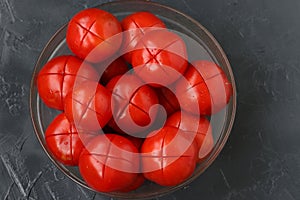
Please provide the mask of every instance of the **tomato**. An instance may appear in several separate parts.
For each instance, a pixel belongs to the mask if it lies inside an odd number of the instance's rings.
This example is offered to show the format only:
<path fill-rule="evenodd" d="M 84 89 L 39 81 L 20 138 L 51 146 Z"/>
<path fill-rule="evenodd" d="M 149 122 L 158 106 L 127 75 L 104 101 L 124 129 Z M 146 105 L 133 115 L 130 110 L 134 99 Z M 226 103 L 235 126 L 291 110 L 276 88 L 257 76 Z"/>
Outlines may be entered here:
<path fill-rule="evenodd" d="M 99 80 L 99 76 L 92 66 L 73 56 L 61 56 L 54 58 L 45 64 L 39 73 L 37 77 L 37 86 L 38 92 L 40 97 L 46 105 L 54 109 L 63 110 L 64 106 L 64 101 L 67 94 L 72 90 L 75 80 L 79 84 L 84 81 L 88 80 L 97 81 Z"/>
<path fill-rule="evenodd" d="M 104 134 L 95 138 L 88 144 L 86 148 L 82 153 L 79 159 L 79 169 L 81 174 L 83 178 L 89 186 L 98 191 L 103 192 L 107 192 L 118 191 L 129 187 L 136 181 L 138 177 L 138 173 L 133 173 L 139 171 L 139 164 L 140 160 L 139 156 L 133 155 L 131 153 L 138 153 L 138 151 L 134 145 L 130 141 L 123 137 L 115 134 Z"/>
<path fill-rule="evenodd" d="M 159 87 L 161 88 L 156 88 L 155 90 L 159 100 L 159 102 L 165 109 L 168 116 L 169 116 L 175 112 L 180 109 L 180 106 L 178 101 L 174 93 L 169 89 L 165 87 Z"/>
<path fill-rule="evenodd" d="M 199 109 L 201 115 L 209 115 L 217 113 L 227 105 L 232 95 L 233 91 L 232 86 L 225 74 L 223 70 L 216 64 L 212 62 L 203 60 L 193 62 L 184 75 L 184 77 L 189 81 L 186 85 L 183 79 L 177 82 L 176 91 L 176 95 L 182 103 L 182 109 L 190 113 L 199 114 Z"/>
<path fill-rule="evenodd" d="M 39 96 L 48 107 L 64 111 L 50 123 L 45 133 L 45 139 L 47 147 L 52 156 L 63 164 L 73 166 L 78 165 L 80 174 L 88 186 L 100 192 L 129 192 L 137 189 L 147 180 L 154 182 L 162 186 L 176 186 L 187 180 L 193 173 L 197 164 L 205 160 L 214 147 L 214 141 L 211 124 L 204 116 L 214 114 L 224 109 L 229 102 L 233 92 L 232 86 L 225 73 L 220 66 L 213 62 L 204 60 L 198 60 L 189 64 L 186 45 L 182 38 L 175 33 L 167 30 L 164 22 L 150 12 L 144 11 L 133 13 L 124 18 L 121 23 L 111 13 L 95 8 L 89 8 L 78 13 L 70 21 L 67 28 L 66 41 L 69 48 L 76 56 L 59 56 L 46 63 L 39 73 L 36 80 Z M 156 104 L 161 104 L 165 109 L 167 117 L 158 111 Z M 95 69 L 83 59 L 94 64 Z M 131 65 L 134 71 L 128 73 Z M 112 61 L 111 59 L 118 56 L 122 56 Z"/>
<path fill-rule="evenodd" d="M 200 135 L 201 139 L 198 139 L 203 141 L 202 145 L 200 147 L 198 154 L 198 163 L 200 163 L 206 159 L 210 154 L 214 146 L 214 141 L 213 134 L 209 133 L 205 136 L 202 134 Z"/>
<path fill-rule="evenodd" d="M 112 78 L 116 76 L 125 74 L 129 69 L 125 61 L 122 57 L 119 57 L 110 64 L 102 63 L 101 64 L 97 66 L 99 73 L 102 74 L 100 81 L 103 85 L 106 85 Z"/>
<path fill-rule="evenodd" d="M 127 62 L 131 63 L 132 59 L 132 52 L 131 52 L 139 41 L 144 35 L 147 31 L 155 30 L 155 28 L 166 28 L 165 24 L 157 17 L 153 14 L 149 12 L 143 11 L 141 12 L 137 12 L 127 16 L 121 21 L 121 25 L 124 31 L 123 40 L 122 51 L 126 53 L 123 56 Z"/>
<path fill-rule="evenodd" d="M 110 121 L 108 123 L 108 127 L 110 127 L 113 131 L 111 132 L 115 132 L 122 135 L 123 134 L 133 134 L 130 132 L 126 133 L 124 130 L 119 127 L 119 124 L 117 124 L 113 116 Z M 113 110 L 117 110 L 118 109 L 113 107 Z"/>
<path fill-rule="evenodd" d="M 196 165 L 197 155 L 197 148 L 196 144 L 187 137 L 186 138 L 186 133 L 179 129 L 171 127 L 164 127 L 158 131 L 152 132 L 145 140 L 142 146 L 141 153 L 142 151 L 142 164 L 145 178 L 163 186 L 173 186 L 177 185 L 181 183 L 191 176 L 194 170 Z"/>
<path fill-rule="evenodd" d="M 153 123 L 154 120 L 150 120 L 152 116 L 155 120 L 157 109 L 152 109 L 150 114 L 150 108 L 156 104 L 158 104 L 158 99 L 156 95 L 155 91 L 148 86 L 143 84 L 140 79 L 133 75 L 124 75 L 115 77 L 107 84 L 106 88 L 112 92 L 112 98 L 114 118 L 110 124 L 113 128 L 118 130 L 118 126 L 120 128 L 129 135 L 138 133 L 144 130 Z"/>
<path fill-rule="evenodd" d="M 144 141 L 144 138 L 140 138 L 128 135 L 124 135 L 124 137 L 131 141 L 135 146 L 139 151 Z"/>
<path fill-rule="evenodd" d="M 124 192 L 129 192 L 135 190 L 141 186 L 145 181 L 145 179 L 142 173 L 139 173 L 136 180 L 135 180 L 133 184 L 132 184 L 128 187 L 121 190 L 119 191 Z M 132 142 L 132 144 L 136 147 L 139 152 L 140 150 L 140 149 L 144 141 L 144 139 L 143 138 L 139 138 L 128 135 L 124 135 L 123 137 L 124 137 Z"/>
<path fill-rule="evenodd" d="M 119 191 L 122 192 L 129 192 L 137 189 L 141 186 L 142 186 L 145 181 L 145 176 L 144 178 L 143 174 L 138 174 L 137 178 L 133 184 L 132 184 L 128 187 L 121 190 Z"/>
<path fill-rule="evenodd" d="M 120 48 L 122 41 L 122 30 L 121 25 L 115 16 L 103 10 L 95 8 L 90 8 L 82 11 L 76 14 L 70 21 L 68 25 L 67 31 L 66 38 L 67 43 L 71 51 L 79 57 L 87 60 L 91 62 L 98 62 L 102 61 L 106 59 L 112 55 Z"/>
<path fill-rule="evenodd" d="M 139 41 L 132 55 L 132 65 L 136 74 L 147 83 L 151 84 L 153 86 L 161 85 L 166 86 L 176 81 L 185 71 L 188 65 L 186 47 L 184 42 L 179 36 L 174 33 L 170 32 L 166 30 L 156 30 L 148 33 Z"/>
<path fill-rule="evenodd" d="M 198 149 L 198 156 L 200 160 L 210 153 L 213 147 L 214 143 L 213 141 L 212 130 L 210 123 L 205 117 L 200 117 L 183 112 L 178 111 L 172 115 L 168 118 L 165 124 L 165 126 L 171 126 L 182 130 L 186 132 L 187 134 L 192 133 L 196 133 L 195 139 Z"/>
<path fill-rule="evenodd" d="M 63 164 L 73 166 L 78 165 L 79 156 L 82 151 L 84 147 L 79 136 L 77 131 L 73 124 L 69 122 L 64 113 L 61 113 L 51 122 L 47 129 L 45 133 L 45 138 L 47 147 L 56 159 Z"/>
<path fill-rule="evenodd" d="M 99 130 L 104 127 L 111 118 L 112 114 L 111 109 L 111 93 L 103 86 L 96 82 L 85 82 L 80 85 L 74 88 L 74 90 L 67 95 L 65 102 L 65 111 L 66 115 L 70 121 L 73 121 L 78 129 L 82 129 L 91 131 L 95 131 Z"/>

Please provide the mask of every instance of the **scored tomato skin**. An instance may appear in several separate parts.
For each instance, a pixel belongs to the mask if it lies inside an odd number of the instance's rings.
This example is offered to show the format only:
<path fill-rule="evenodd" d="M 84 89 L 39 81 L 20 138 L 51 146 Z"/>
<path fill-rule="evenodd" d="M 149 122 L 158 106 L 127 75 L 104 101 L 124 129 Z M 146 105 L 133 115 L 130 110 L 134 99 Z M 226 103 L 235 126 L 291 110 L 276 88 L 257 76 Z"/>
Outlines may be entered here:
<path fill-rule="evenodd" d="M 211 151 L 213 149 L 214 141 L 213 142 L 212 128 L 210 122 L 205 117 L 192 115 L 183 111 L 184 112 L 177 111 L 166 120 L 165 126 L 169 126 L 180 129 L 184 131 L 188 134 L 194 134 L 196 133 L 195 137 L 195 141 L 197 145 L 198 153 L 198 162 L 202 161 Z"/>
<path fill-rule="evenodd" d="M 121 21 L 121 25 L 123 29 L 124 33 L 123 37 L 123 43 L 121 48 L 123 53 L 125 53 L 123 56 L 128 63 L 132 63 L 132 51 L 141 38 L 148 32 L 156 29 L 166 28 L 166 27 L 163 21 L 162 21 L 152 13 L 146 11 L 142 11 L 140 12 L 136 12 L 132 14 L 127 16 Z"/>
<path fill-rule="evenodd" d="M 72 52 L 79 57 L 87 60 L 94 63 L 102 61 L 106 59 L 115 53 L 120 47 L 122 43 L 122 30 L 121 25 L 115 16 L 103 10 L 95 8 L 90 8 L 79 12 L 71 19 L 68 25 L 66 37 L 67 44 Z"/>
<path fill-rule="evenodd" d="M 107 89 L 112 92 L 112 101 L 113 105 L 112 109 L 114 114 L 114 117 L 109 124 L 112 128 L 118 131 L 125 132 L 130 135 L 138 133 L 144 130 L 154 122 L 154 120 L 150 120 L 152 116 L 155 120 L 157 109 L 152 109 L 150 114 L 151 107 L 158 103 L 158 99 L 155 91 L 148 86 L 143 84 L 141 80 L 134 75 L 130 75 L 126 74 L 126 75 L 114 77 L 106 86 Z"/>
<path fill-rule="evenodd" d="M 48 61 L 43 67 L 39 73 L 37 77 L 37 86 L 38 92 L 40 97 L 47 106 L 54 109 L 63 110 L 64 106 L 64 100 L 66 96 L 72 89 L 75 81 L 79 84 L 84 81 L 90 80 L 91 81 L 99 81 L 99 75 L 95 69 L 90 65 L 76 57 L 69 55 L 64 56 L 59 56 Z"/>
<path fill-rule="evenodd" d="M 123 137 L 115 134 L 103 134 L 93 139 L 87 146 L 80 156 L 79 163 L 79 169 L 81 174 L 83 178 L 89 186 L 98 191 L 102 192 L 106 192 L 119 191 L 127 188 L 131 186 L 136 181 L 138 177 L 138 173 L 132 173 L 128 171 L 123 171 L 124 168 L 128 169 L 132 169 L 132 171 L 138 171 L 140 162 L 139 157 L 135 156 L 128 156 L 128 152 L 134 153 L 138 153 L 138 151 L 134 145 L 130 141 Z M 113 149 L 112 146 L 114 145 L 118 147 L 118 149 Z"/>
<path fill-rule="evenodd" d="M 45 135 L 46 145 L 54 157 L 61 163 L 67 165 L 74 166 L 78 165 L 79 156 L 84 148 L 80 138 L 76 129 L 73 124 L 69 122 L 64 113 L 61 113 L 53 120 L 47 128 Z"/>
<path fill-rule="evenodd" d="M 186 69 L 188 65 L 187 58 L 187 54 L 185 42 L 176 34 L 166 30 L 156 30 L 148 33 L 139 41 L 134 50 L 132 56 L 132 65 L 135 72 L 144 82 L 148 83 L 152 86 L 159 87 L 159 85 L 167 86 L 174 82 L 182 76 Z"/>
<path fill-rule="evenodd" d="M 89 81 L 90 82 L 85 82 L 80 85 L 76 86 L 67 96 L 65 102 L 65 111 L 66 115 L 70 121 L 74 122 L 76 128 L 91 131 L 97 131 L 103 128 L 108 122 L 111 118 L 112 114 L 111 107 L 111 92 L 97 82 L 93 82 Z"/>
<path fill-rule="evenodd" d="M 214 148 L 214 140 L 210 122 L 204 116 L 215 114 L 225 107 L 233 94 L 233 88 L 225 73 L 220 66 L 210 61 L 198 60 L 188 64 L 185 42 L 177 35 L 164 29 L 165 25 L 159 18 L 148 12 L 140 12 L 134 13 L 123 19 L 122 24 L 111 14 L 101 10 L 92 8 L 78 13 L 69 23 L 66 37 L 67 43 L 73 53 L 77 56 L 61 56 L 53 59 L 46 64 L 37 76 L 37 87 L 41 98 L 48 107 L 65 111 L 55 118 L 45 132 L 45 140 L 49 150 L 57 160 L 63 164 L 73 166 L 79 165 L 80 173 L 89 186 L 100 192 L 129 192 L 137 189 L 144 183 L 145 178 L 163 186 L 175 186 L 187 180 L 193 173 L 197 163 L 201 163 Z M 132 127 L 129 117 L 139 126 L 149 126 L 152 122 L 153 112 L 150 118 L 150 107 L 159 103 L 165 108 L 168 118 L 163 127 L 159 130 L 151 132 L 146 139 L 130 136 L 145 130 Z M 99 73 L 89 64 L 81 59 L 91 62 L 101 71 L 105 60 L 115 53 L 121 46 L 121 50 L 131 51 L 114 61 L 104 72 L 98 85 Z M 181 145 L 180 140 L 166 150 L 161 149 L 172 142 L 176 135 L 181 134 L 183 141 L 190 139 L 189 132 L 195 133 L 195 139 L 181 156 L 176 153 Z M 137 171 L 161 165 L 160 169 L 153 171 L 141 173 L 131 173 L 109 167 L 108 162 L 126 166 Z M 108 133 L 100 135 L 92 134 L 107 125 L 125 135 Z M 149 154 L 140 159 L 135 157 L 129 158 L 123 154 L 122 150 L 135 153 L 139 152 Z M 86 137 L 90 142 L 87 148 L 84 147 L 82 140 L 79 136 L 78 129 L 87 133 Z M 129 69 L 125 60 L 133 66 L 134 74 L 124 75 Z M 175 95 L 163 85 L 169 86 L 175 83 L 176 89 Z M 98 44 L 104 44 L 91 55 L 87 56 Z M 111 150 L 111 143 L 118 146 L 121 150 Z M 82 65 L 85 69 L 79 77 L 77 73 Z M 128 81 L 117 84 L 122 76 Z M 172 164 L 169 157 L 179 156 Z M 148 84 L 140 87 L 134 91 L 134 85 Z M 117 113 L 118 118 L 114 120 L 112 116 L 113 111 Z M 181 75 L 188 80 L 188 84 L 180 79 Z M 124 31 L 129 30 L 128 34 L 122 34 L 121 24 Z M 176 98 L 180 99 L 182 111 L 177 111 L 181 108 Z M 126 132 L 120 129 L 119 125 L 125 126 Z M 116 33 L 121 36 L 110 40 Z M 195 116 L 199 108 L 201 116 Z M 76 79 L 77 88 L 73 88 Z M 177 75 L 172 70 L 178 71 Z M 103 140 L 104 136 L 108 141 Z"/>
<path fill-rule="evenodd" d="M 182 109 L 188 112 L 195 114 L 207 115 L 211 115 L 216 113 L 223 109 L 229 102 L 233 92 L 232 84 L 230 83 L 221 67 L 214 63 L 210 61 L 203 60 L 199 60 L 191 63 L 186 72 L 183 76 L 188 80 L 187 84 L 184 79 L 179 80 L 176 84 L 176 95 L 180 100 L 182 104 Z"/>
<path fill-rule="evenodd" d="M 142 164 L 145 178 L 158 184 L 164 186 L 173 186 L 177 185 L 181 183 L 191 176 L 194 170 L 196 165 L 197 155 L 197 147 L 194 141 L 188 141 L 189 139 L 183 135 L 186 134 L 181 130 L 173 127 L 169 127 L 165 126 L 161 130 L 152 132 L 145 140 L 142 146 L 141 152 L 143 153 L 142 158 Z M 184 144 L 185 145 L 189 144 L 186 148 L 185 152 L 181 152 Z M 181 136 L 174 141 L 174 138 L 178 134 Z M 167 148 L 163 148 L 169 144 L 170 144 Z"/>

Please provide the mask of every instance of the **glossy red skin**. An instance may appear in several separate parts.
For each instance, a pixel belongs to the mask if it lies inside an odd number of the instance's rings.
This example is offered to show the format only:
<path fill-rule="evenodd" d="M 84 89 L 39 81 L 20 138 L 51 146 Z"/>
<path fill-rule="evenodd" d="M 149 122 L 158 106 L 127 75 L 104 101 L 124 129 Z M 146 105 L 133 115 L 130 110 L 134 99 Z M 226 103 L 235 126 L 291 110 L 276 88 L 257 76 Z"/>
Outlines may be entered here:
<path fill-rule="evenodd" d="M 113 131 L 114 132 L 115 132 L 122 135 L 123 134 L 127 135 L 127 134 L 131 134 L 131 132 L 129 133 L 129 132 L 127 133 L 120 128 L 119 127 L 116 122 L 113 116 L 110 121 L 108 123 L 108 127 L 110 127 Z"/>
<path fill-rule="evenodd" d="M 179 150 L 183 144 L 186 139 L 185 137 L 181 137 L 174 143 L 169 147 L 164 149 L 162 148 L 175 139 L 176 134 L 183 136 L 182 130 L 171 127 L 163 127 L 161 130 L 152 132 L 145 140 L 142 147 L 141 152 L 144 153 L 150 153 L 150 155 L 142 156 L 142 165 L 144 171 L 149 171 L 149 169 L 158 169 L 150 172 L 144 172 L 145 178 L 158 184 L 164 186 L 173 186 L 177 185 L 181 183 L 191 176 L 194 171 L 196 165 L 197 157 L 197 146 L 193 141 L 182 155 L 178 155 Z M 171 159 L 175 156 L 178 157 L 175 161 Z"/>
<path fill-rule="evenodd" d="M 112 55 L 120 48 L 122 41 L 122 30 L 121 25 L 115 16 L 103 10 L 95 8 L 90 8 L 82 11 L 76 14 L 70 21 L 68 25 L 67 31 L 66 38 L 67 43 L 71 51 L 80 58 L 85 59 L 93 63 L 102 61 L 106 59 Z M 92 54 L 90 53 L 95 49 L 95 50 Z"/>
<path fill-rule="evenodd" d="M 204 161 L 210 154 L 213 149 L 214 145 L 214 140 L 213 135 L 212 133 L 208 133 L 206 136 L 202 135 L 201 135 L 203 143 L 202 144 L 199 150 L 198 155 L 198 161 L 196 162 L 200 163 Z"/>
<path fill-rule="evenodd" d="M 133 137 L 133 136 L 128 135 L 124 135 L 124 137 L 130 140 L 135 146 L 139 151 L 144 141 L 144 138 Z"/>
<path fill-rule="evenodd" d="M 229 102 L 233 92 L 232 86 L 225 74 L 223 70 L 216 64 L 212 62 L 203 60 L 195 61 L 189 66 L 184 76 L 188 81 L 187 85 L 182 79 L 177 82 L 176 89 L 176 95 L 180 100 L 182 104 L 181 108 L 186 111 L 195 114 L 199 114 L 199 109 L 201 115 L 209 115 L 214 114 L 218 112 L 224 108 Z"/>
<path fill-rule="evenodd" d="M 153 14 L 149 12 L 143 11 L 141 12 L 137 12 L 127 16 L 121 21 L 121 25 L 123 29 L 124 33 L 123 37 L 125 38 L 123 40 L 122 51 L 127 53 L 123 55 L 123 56 L 127 62 L 131 63 L 132 59 L 132 52 L 131 52 L 139 41 L 145 34 L 147 32 L 155 29 L 156 28 L 160 29 L 161 28 L 166 28 L 165 24 L 157 17 Z"/>
<path fill-rule="evenodd" d="M 119 57 L 110 64 L 109 63 L 108 67 L 104 64 L 98 65 L 98 69 L 102 75 L 100 81 L 103 85 L 106 85 L 112 78 L 116 76 L 125 74 L 129 69 L 127 64 L 123 58 L 121 57 Z M 104 69 L 104 73 L 103 71 Z"/>
<path fill-rule="evenodd" d="M 119 191 L 122 192 L 129 192 L 137 189 L 141 186 L 142 186 L 145 181 L 145 179 L 142 173 L 141 173 L 139 174 L 138 174 L 137 178 L 134 182 L 133 184 L 132 184 L 128 187 L 121 190 Z M 130 140 L 135 147 L 136 147 L 139 152 L 140 152 L 140 149 L 144 141 L 144 139 L 143 138 L 139 138 L 128 135 L 123 135 L 126 139 Z"/>
<path fill-rule="evenodd" d="M 96 82 L 85 82 L 76 87 L 73 91 L 68 94 L 65 101 L 65 113 L 69 120 L 75 123 L 76 128 L 81 129 L 92 131 L 97 131 L 104 127 L 108 122 L 111 118 L 112 114 L 111 109 L 111 92 L 109 91 L 103 86 Z"/>
<path fill-rule="evenodd" d="M 148 86 L 143 84 L 140 79 L 133 75 L 124 75 L 115 77 L 107 84 L 106 88 L 112 92 L 113 110 L 114 115 L 114 119 L 109 124 L 114 130 L 121 131 L 115 126 L 119 126 L 128 134 L 135 134 L 143 131 L 154 122 L 152 121 L 151 122 L 150 109 L 153 105 L 158 104 L 158 99 L 155 91 Z M 157 109 L 153 109 L 151 112 L 155 120 Z M 135 124 L 130 123 L 130 118 L 132 119 Z M 122 76 L 122 82 L 117 83 L 121 78 Z M 134 126 L 136 124 L 142 127 Z M 136 87 L 138 88 L 137 90 L 133 89 Z M 143 85 L 140 87 L 138 86 Z"/>
<path fill-rule="evenodd" d="M 93 81 L 99 81 L 99 76 L 97 72 L 93 67 L 79 59 L 73 56 L 60 56 L 51 60 L 45 64 L 39 73 L 37 77 L 37 86 L 39 95 L 43 101 L 48 107 L 60 110 L 63 110 L 64 106 L 64 101 L 66 96 L 72 89 L 74 85 L 75 79 L 78 84 L 84 81 L 90 80 Z"/>
<path fill-rule="evenodd" d="M 155 90 L 159 100 L 159 103 L 165 108 L 167 115 L 168 116 L 172 115 L 172 114 L 180 109 L 180 106 L 178 101 L 174 93 L 169 89 L 165 87 L 159 87 L 161 88 L 156 88 Z"/>
<path fill-rule="evenodd" d="M 46 131 L 45 136 L 46 143 L 47 147 L 55 158 L 62 164 L 74 166 L 78 165 L 78 162 L 80 154 L 84 148 L 84 147 L 78 134 L 76 129 L 73 124 L 69 122 L 64 113 L 61 113 L 51 122 Z"/>
<path fill-rule="evenodd" d="M 147 83 L 151 83 L 152 86 L 157 86 L 157 83 L 164 86 L 168 85 L 176 81 L 185 71 L 188 65 L 187 59 L 187 55 L 185 43 L 179 36 L 174 33 L 170 32 L 166 30 L 159 30 L 155 31 L 152 31 L 148 33 L 140 40 L 135 49 L 133 53 L 132 60 L 132 65 L 136 74 Z"/>
<path fill-rule="evenodd" d="M 129 192 L 137 189 L 141 186 L 142 186 L 145 181 L 145 178 L 143 174 L 141 173 L 139 173 L 137 178 L 134 182 L 133 184 L 132 184 L 128 187 L 124 189 L 120 190 L 120 192 Z M 128 135 L 123 135 L 126 139 L 130 140 L 135 147 L 136 147 L 139 152 L 143 144 L 144 140 L 144 138 L 139 138 Z"/>
<path fill-rule="evenodd" d="M 176 112 L 168 118 L 165 124 L 165 126 L 169 126 L 180 129 L 186 132 L 187 134 L 192 133 L 192 134 L 196 133 L 195 137 L 195 141 L 197 145 L 199 161 L 208 155 L 211 151 L 213 147 L 214 143 L 213 141 L 212 130 L 210 123 L 205 117 L 198 117 L 185 112 L 181 112 L 179 111 L 177 112 Z"/>
<path fill-rule="evenodd" d="M 145 181 L 145 176 L 144 178 L 143 174 L 138 174 L 136 181 L 128 187 L 121 190 L 119 191 L 122 192 L 128 192 L 133 191 L 137 189 L 141 186 L 142 186 Z"/>
<path fill-rule="evenodd" d="M 127 139 L 121 136 L 114 134 L 104 134 L 106 135 L 101 135 L 93 139 L 82 153 L 79 160 L 79 168 L 81 175 L 88 185 L 94 189 L 101 192 L 106 192 L 119 191 L 129 187 L 136 181 L 138 177 L 138 173 L 132 173 L 118 170 L 109 166 L 117 166 L 117 168 L 132 168 L 132 171 L 135 171 L 139 169 L 139 157 L 135 156 L 129 157 L 127 152 L 137 153 L 138 151 L 134 145 Z M 122 150 L 117 150 L 112 148 L 112 143 L 121 149 Z M 109 139 L 107 141 L 105 137 Z"/>

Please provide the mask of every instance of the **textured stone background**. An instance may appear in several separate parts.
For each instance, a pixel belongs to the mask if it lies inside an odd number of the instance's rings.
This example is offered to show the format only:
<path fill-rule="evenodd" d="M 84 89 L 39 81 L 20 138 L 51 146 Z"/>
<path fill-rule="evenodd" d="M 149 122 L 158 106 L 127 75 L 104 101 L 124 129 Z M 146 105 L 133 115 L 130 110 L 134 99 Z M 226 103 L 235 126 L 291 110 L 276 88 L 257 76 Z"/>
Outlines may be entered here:
<path fill-rule="evenodd" d="M 300 1 L 296 0 L 212 0 L 208 1 L 188 0 L 161 0 L 162 4 L 169 5 L 193 17 L 205 26 L 212 32 L 223 47 L 231 62 L 236 79 L 238 90 L 238 108 L 236 120 L 232 133 L 224 149 L 211 167 L 199 178 L 186 188 L 160 199 L 235 199 L 239 200 L 248 199 L 296 200 L 300 198 L 300 150 L 299 146 L 300 138 L 300 53 Z M 29 115 L 28 97 L 31 74 L 36 60 L 43 47 L 53 33 L 79 10 L 108 1 L 68 0 L 0 0 L 0 187 L 0 199 L 110 199 L 95 194 L 78 186 L 66 177 L 54 166 L 43 152 L 34 134 Z"/>

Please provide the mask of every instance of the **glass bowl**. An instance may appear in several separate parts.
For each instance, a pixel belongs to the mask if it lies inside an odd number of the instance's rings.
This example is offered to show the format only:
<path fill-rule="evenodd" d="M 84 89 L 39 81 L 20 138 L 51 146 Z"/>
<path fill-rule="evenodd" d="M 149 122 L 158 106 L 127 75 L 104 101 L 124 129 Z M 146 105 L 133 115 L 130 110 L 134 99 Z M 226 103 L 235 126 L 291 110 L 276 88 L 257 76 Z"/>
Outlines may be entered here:
<path fill-rule="evenodd" d="M 105 10 L 115 15 L 119 20 L 130 14 L 139 11 L 150 11 L 164 21 L 168 28 L 180 34 L 188 44 L 187 45 L 188 53 L 190 54 L 189 61 L 196 59 L 203 59 L 210 60 L 218 64 L 224 71 L 232 85 L 233 89 L 233 94 L 229 103 L 223 110 L 214 115 L 210 119 L 213 128 L 214 146 L 212 150 L 202 163 L 197 165 L 196 169 L 191 177 L 179 185 L 171 187 L 162 187 L 150 182 L 145 183 L 142 187 L 135 191 L 127 193 L 114 192 L 110 193 L 100 193 L 114 198 L 131 199 L 142 199 L 153 198 L 167 194 L 184 187 L 200 176 L 212 163 L 216 158 L 222 149 L 231 131 L 235 116 L 236 108 L 236 88 L 233 74 L 228 60 L 221 47 L 213 36 L 199 23 L 190 17 L 172 8 L 153 2 L 130 0 L 126 1 L 111 2 L 97 6 L 97 8 Z M 51 152 L 47 149 L 44 136 L 46 128 L 52 120 L 59 112 L 49 108 L 41 101 L 38 94 L 35 80 L 38 73 L 46 62 L 55 56 L 67 54 L 72 54 L 67 46 L 65 38 L 67 26 L 67 23 L 55 33 L 43 50 L 37 62 L 33 72 L 30 93 L 30 106 L 31 116 L 35 131 L 37 137 L 44 150 L 54 164 L 68 177 L 78 184 L 93 191 L 97 192 L 88 186 L 80 176 L 78 168 L 66 166 L 56 161 Z M 194 42 L 186 41 L 189 40 Z"/>

